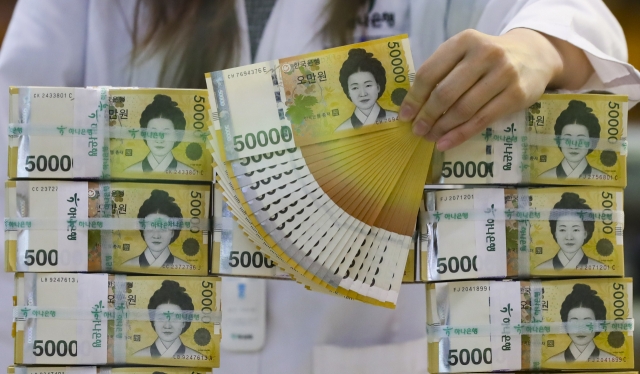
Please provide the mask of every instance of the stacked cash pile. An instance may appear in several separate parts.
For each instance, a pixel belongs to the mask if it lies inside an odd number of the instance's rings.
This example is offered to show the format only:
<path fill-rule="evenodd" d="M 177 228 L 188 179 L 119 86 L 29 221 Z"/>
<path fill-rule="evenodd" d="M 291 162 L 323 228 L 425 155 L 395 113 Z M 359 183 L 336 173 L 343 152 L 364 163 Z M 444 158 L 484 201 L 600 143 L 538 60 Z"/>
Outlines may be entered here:
<path fill-rule="evenodd" d="M 70 88 L 14 87 L 10 90 L 10 114 L 8 159 L 10 180 L 6 183 L 5 242 L 5 271 L 15 272 L 14 320 L 15 362 L 19 366 L 11 370 L 17 373 L 42 372 L 30 366 L 73 365 L 152 365 L 185 367 L 189 369 L 139 368 L 57 368 L 55 372 L 208 372 L 219 365 L 221 306 L 220 278 L 209 277 L 212 208 L 211 181 L 212 177 L 211 156 L 206 150 L 209 105 L 206 91 L 120 88 Z"/>
<path fill-rule="evenodd" d="M 88 366 L 66 367 L 37 367 L 15 366 L 8 369 L 7 374 L 135 374 L 139 373 L 162 374 L 213 374 L 213 369 L 194 368 L 158 367 L 145 367 L 141 366 L 129 367 L 104 367 Z"/>
<path fill-rule="evenodd" d="M 389 307 L 395 305 L 411 245 L 422 188 L 427 176 L 433 144 L 412 135 L 410 127 L 397 121 L 397 112 L 415 74 L 407 36 L 399 36 L 211 73 L 207 77 L 212 117 L 211 142 L 217 179 L 223 196 L 241 228 L 266 257 L 307 288 Z"/>
<path fill-rule="evenodd" d="M 429 372 L 469 372 L 537 370 L 633 369 L 633 325 L 631 280 L 624 277 L 623 228 L 623 188 L 626 184 L 626 133 L 627 99 L 621 96 L 596 94 L 570 95 L 546 94 L 533 106 L 498 122 L 463 148 L 439 154 L 432 170 L 440 183 L 458 183 L 484 185 L 426 191 L 419 216 L 421 276 L 427 283 L 429 355 Z M 543 184 L 559 185 L 552 187 L 536 186 Z"/>

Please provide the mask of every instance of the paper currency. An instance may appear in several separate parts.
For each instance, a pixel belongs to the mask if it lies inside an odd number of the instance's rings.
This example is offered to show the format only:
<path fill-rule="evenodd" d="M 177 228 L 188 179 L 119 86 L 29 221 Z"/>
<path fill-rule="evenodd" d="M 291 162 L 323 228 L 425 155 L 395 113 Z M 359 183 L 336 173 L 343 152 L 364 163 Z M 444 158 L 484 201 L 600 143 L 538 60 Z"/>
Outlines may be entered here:
<path fill-rule="evenodd" d="M 261 64 L 208 74 L 207 81 L 212 107 L 212 137 L 210 142 L 217 173 L 217 180 L 230 209 L 247 235 L 267 256 L 309 289 L 390 307 L 395 305 L 415 230 L 416 211 L 434 145 L 412 135 L 409 125 L 397 122 L 397 110 L 414 76 L 407 36 L 398 36 Z"/>
<path fill-rule="evenodd" d="M 15 360 L 16 364 L 61 365 L 132 364 L 176 366 L 219 367 L 220 319 L 220 279 L 213 277 L 145 276 L 61 273 L 44 274 L 18 273 L 16 277 L 16 292 L 14 312 L 15 330 Z"/>
<path fill-rule="evenodd" d="M 212 374 L 214 369 L 192 368 L 158 367 L 144 367 L 140 366 L 130 367 L 120 367 L 116 368 L 106 367 L 87 366 L 81 367 L 41 366 L 37 367 L 17 366 L 10 366 L 7 371 L 8 374 L 131 374 L 140 373 L 163 374 Z"/>
<path fill-rule="evenodd" d="M 308 54 L 214 72 L 206 75 L 210 94 L 214 128 L 224 160 L 233 160 L 346 137 L 399 126 L 397 119 L 399 107 L 415 74 L 408 38 L 404 35 L 315 52 Z"/>
<path fill-rule="evenodd" d="M 624 222 L 622 189 L 610 187 L 546 187 L 513 189 L 493 188 L 477 188 L 427 192 L 420 219 L 422 239 L 423 263 L 428 281 L 516 277 L 522 278 L 543 277 L 624 276 L 623 234 Z"/>
<path fill-rule="evenodd" d="M 248 238 L 239 225 L 233 218 L 227 204 L 223 199 L 220 190 L 214 188 L 214 238 L 211 265 L 212 273 L 218 275 L 256 276 L 269 278 L 290 279 L 290 275 L 283 271 L 271 260 L 265 256 L 263 252 L 259 251 L 259 247 Z"/>
<path fill-rule="evenodd" d="M 603 370 L 629 369 L 634 367 L 633 342 L 632 279 L 628 278 L 584 278 L 580 279 L 529 281 L 472 281 L 433 283 L 427 285 L 427 326 L 429 365 L 429 372 L 435 373 L 454 372 L 479 372 L 533 370 Z"/>
<path fill-rule="evenodd" d="M 10 87 L 9 145 L 8 160 L 10 178 L 93 179 L 166 180 L 210 181 L 212 177 L 211 156 L 205 149 L 206 136 L 209 125 L 209 106 L 206 91 L 197 90 L 117 88 Z"/>
<path fill-rule="evenodd" d="M 474 137 L 461 146 L 437 155 L 431 179 L 432 183 L 453 184 L 531 184 L 583 185 L 625 187 L 627 182 L 626 166 L 627 150 L 627 119 L 628 105 L 626 96 L 591 94 L 545 94 L 531 107 L 503 118 L 490 126 L 481 134 Z"/>
<path fill-rule="evenodd" d="M 30 180 L 26 181 L 7 181 L 6 186 L 5 253 L 7 271 L 32 272 L 95 271 L 187 275 L 206 275 L 208 271 L 210 234 L 209 227 L 211 187 L 207 185 L 159 184 L 124 182 L 95 182 Z"/>

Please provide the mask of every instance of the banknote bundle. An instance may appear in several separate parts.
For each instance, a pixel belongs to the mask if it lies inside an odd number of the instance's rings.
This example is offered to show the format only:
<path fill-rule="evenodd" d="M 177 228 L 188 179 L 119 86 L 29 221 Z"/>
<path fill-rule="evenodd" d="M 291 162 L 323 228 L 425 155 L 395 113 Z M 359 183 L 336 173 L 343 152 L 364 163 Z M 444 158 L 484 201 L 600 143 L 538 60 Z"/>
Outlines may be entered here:
<path fill-rule="evenodd" d="M 627 182 L 626 166 L 627 152 L 627 117 L 628 105 L 626 96 L 599 94 L 545 94 L 532 106 L 496 121 L 478 135 L 470 139 L 462 146 L 435 155 L 429 183 L 456 184 L 537 184 L 602 186 L 625 187 Z"/>
<path fill-rule="evenodd" d="M 267 257 L 308 288 L 389 307 L 395 306 L 415 228 L 416 216 L 434 145 L 413 135 L 409 124 L 398 122 L 397 111 L 415 75 L 408 38 L 399 36 L 206 74 L 212 115 L 211 144 L 218 184 L 230 209 L 245 232 Z"/>
<path fill-rule="evenodd" d="M 196 368 L 158 367 L 144 367 L 140 366 L 130 367 L 95 367 L 97 366 L 62 367 L 58 366 L 54 367 L 40 366 L 36 367 L 18 366 L 13 366 L 8 368 L 7 373 L 10 374 L 135 374 L 139 373 L 160 374 L 212 374 L 214 369 L 208 368 Z"/>
<path fill-rule="evenodd" d="M 155 276 L 61 273 L 17 273 L 16 277 L 14 305 L 15 363 L 19 365 L 88 365 L 129 364 L 194 367 L 219 367 L 220 323 L 220 279 L 213 277 Z"/>
<path fill-rule="evenodd" d="M 634 365 L 633 340 L 632 280 L 628 278 L 585 278 L 581 279 L 513 281 L 466 281 L 431 283 L 427 285 L 428 370 L 433 373 L 505 371 L 605 370 L 633 369 Z"/>
<path fill-rule="evenodd" d="M 222 192 L 218 189 L 214 189 L 213 193 L 214 197 L 214 225 L 213 248 L 211 255 L 211 273 L 215 275 L 227 275 L 282 279 L 291 279 L 289 274 L 284 271 L 274 262 L 268 258 L 260 251 L 258 246 L 249 239 L 240 226 L 234 219 L 226 201 L 222 198 Z M 412 244 L 404 271 L 403 283 L 409 283 L 421 280 L 416 278 L 415 265 L 416 251 Z"/>
<path fill-rule="evenodd" d="M 524 188 L 479 188 L 433 191 L 426 192 L 419 219 L 421 230 L 421 256 L 424 280 L 434 281 L 485 278 L 574 277 L 597 276 L 624 276 L 623 233 L 624 222 L 623 205 L 623 192 L 620 187 L 576 187 Z"/>
<path fill-rule="evenodd" d="M 210 234 L 209 225 L 211 194 L 211 185 L 162 184 L 123 182 L 52 181 L 48 180 L 18 180 L 6 182 L 5 214 L 5 265 L 7 271 L 30 272 L 107 272 L 188 275 L 206 275 L 208 271 Z"/>
<path fill-rule="evenodd" d="M 9 178 L 165 180 L 208 181 L 212 180 L 211 155 L 206 150 L 206 136 L 209 125 L 209 106 L 206 90 L 149 89 L 95 87 L 91 88 L 37 87 L 10 87 L 8 163 Z"/>

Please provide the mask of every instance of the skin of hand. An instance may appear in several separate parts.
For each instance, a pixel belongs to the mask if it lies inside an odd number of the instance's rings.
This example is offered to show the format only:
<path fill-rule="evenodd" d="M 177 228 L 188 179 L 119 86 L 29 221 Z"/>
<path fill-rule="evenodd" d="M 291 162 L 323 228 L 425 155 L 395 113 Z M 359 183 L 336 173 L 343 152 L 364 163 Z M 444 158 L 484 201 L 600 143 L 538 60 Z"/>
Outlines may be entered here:
<path fill-rule="evenodd" d="M 474 30 L 466 30 L 445 41 L 417 71 L 415 81 L 401 105 L 399 119 L 411 123 L 414 134 L 436 142 L 438 151 L 444 151 L 459 145 L 503 116 L 523 109 L 535 103 L 547 88 L 580 89 L 595 71 L 583 51 L 568 42 L 529 29 L 517 28 L 499 36 L 490 36 Z"/>

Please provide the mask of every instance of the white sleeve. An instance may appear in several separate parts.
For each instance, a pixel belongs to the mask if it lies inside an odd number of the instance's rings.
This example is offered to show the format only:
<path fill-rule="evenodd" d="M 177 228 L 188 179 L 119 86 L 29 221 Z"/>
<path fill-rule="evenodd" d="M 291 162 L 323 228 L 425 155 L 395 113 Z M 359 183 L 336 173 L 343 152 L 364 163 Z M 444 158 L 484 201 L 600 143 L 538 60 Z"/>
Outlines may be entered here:
<path fill-rule="evenodd" d="M 527 28 L 547 34 L 566 41 L 584 50 L 595 71 L 595 75 L 578 91 L 599 90 L 605 90 L 629 96 L 630 106 L 640 101 L 640 74 L 632 65 L 628 64 L 627 47 L 624 34 L 620 25 L 604 3 L 600 0 L 525 0 L 516 5 L 517 9 L 499 33 L 502 34 L 514 28 Z M 508 0 L 496 1 L 503 2 Z"/>
<path fill-rule="evenodd" d="M 4 187 L 7 176 L 7 133 L 9 90 L 8 86 L 17 85 L 83 86 L 84 75 L 86 25 L 88 0 L 22 0 L 17 3 L 0 52 L 0 196 L 4 196 Z M 12 307 L 9 295 L 13 295 L 13 274 L 0 272 L 0 295 L 4 295 L 0 304 L 0 321 L 11 321 Z M 13 352 L 13 339 L 2 338 L 0 342 L 0 352 Z M 13 354 L 1 354 L 0 359 L 0 367 L 6 367 L 13 364 Z M 11 323 L 1 323 L 0 328 L 0 336 L 9 337 L 11 333 Z M 4 259 L 4 231 L 0 231 L 0 259 Z M 4 212 L 4 199 L 0 198 L 0 212 Z"/>

